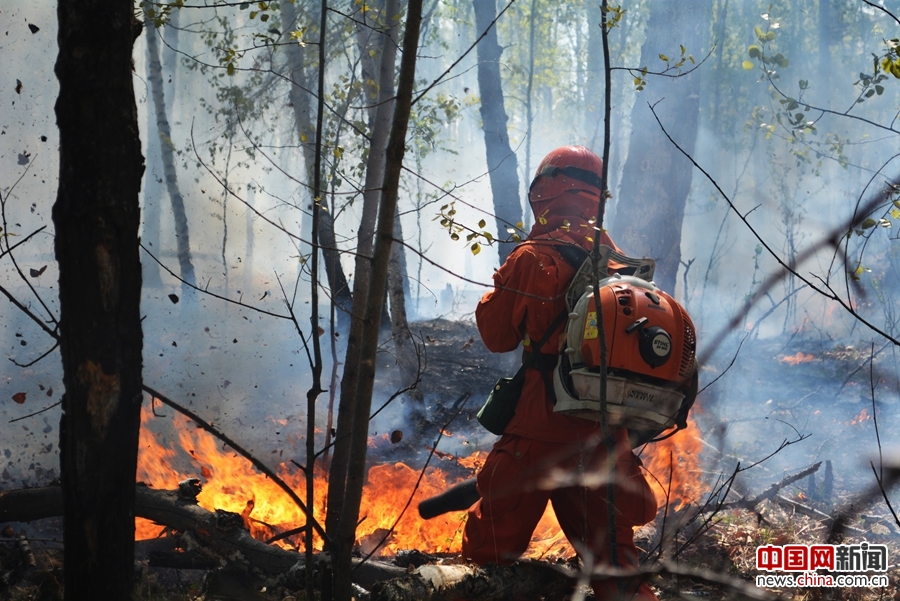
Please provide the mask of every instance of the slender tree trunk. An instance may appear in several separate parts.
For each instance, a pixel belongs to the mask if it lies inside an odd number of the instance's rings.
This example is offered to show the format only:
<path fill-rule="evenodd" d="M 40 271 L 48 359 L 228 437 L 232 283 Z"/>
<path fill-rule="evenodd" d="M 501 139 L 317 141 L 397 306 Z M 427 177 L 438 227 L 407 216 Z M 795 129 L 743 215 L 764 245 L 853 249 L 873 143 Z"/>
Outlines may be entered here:
<path fill-rule="evenodd" d="M 148 105 L 147 116 L 147 176 L 143 183 L 142 232 L 142 242 L 154 250 L 157 257 L 161 248 L 160 243 L 161 202 L 165 193 L 163 186 L 163 170 L 159 146 L 160 142 L 159 137 L 152 134 L 156 129 L 157 123 L 154 113 Z M 160 268 L 156 261 L 150 260 L 143 263 L 143 282 L 145 287 L 157 289 L 163 285 L 160 273 Z M 148 43 L 146 47 L 146 62 L 147 82 L 152 78 L 151 70 L 153 65 L 151 47 Z M 145 25 L 150 31 L 153 27 L 149 19 Z M 148 83 L 148 97 L 153 95 Z"/>
<path fill-rule="evenodd" d="M 533 111 L 533 91 L 535 60 L 535 32 L 537 4 L 537 0 L 532 0 L 529 15 L 529 40 L 528 73 L 525 104 L 526 104 L 526 139 L 525 162 L 525 181 L 528 183 L 533 176 L 531 167 L 532 129 L 534 120 Z M 530 221 L 530 211 L 524 211 L 525 215 L 525 232 L 529 231 Z"/>
<path fill-rule="evenodd" d="M 400 385 L 404 387 L 412 385 L 418 376 L 419 363 L 416 346 L 410 330 L 406 307 L 407 290 L 405 285 L 408 280 L 404 248 L 402 244 L 394 243 L 391 248 L 387 280 L 388 298 L 390 302 L 391 332 L 401 377 Z M 424 396 L 417 386 L 405 395 L 407 403 L 406 413 L 416 420 L 425 419 L 425 409 Z M 403 233 L 399 213 L 395 218 L 393 234 L 395 240 L 403 240 Z"/>
<path fill-rule="evenodd" d="M 480 113 L 482 118 L 488 169 L 493 198 L 498 238 L 505 239 L 508 228 L 522 220 L 522 206 L 520 202 L 517 158 L 510 145 L 507 127 L 508 117 L 505 109 L 500 70 L 501 49 L 493 22 L 497 16 L 495 0 L 473 0 L 477 36 L 488 29 L 487 35 L 476 45 L 478 63 L 477 76 L 481 101 Z M 501 265 L 512 250 L 512 245 L 500 243 L 497 248 Z"/>
<path fill-rule="evenodd" d="M 134 20 L 133 3 L 102 0 L 58 0 L 59 52 L 55 70 L 61 88 L 55 109 L 60 133 L 60 179 L 53 217 L 56 230 L 55 251 L 59 266 L 60 316 L 60 342 L 65 388 L 60 442 L 64 512 L 65 597 L 69 599 L 130 600 L 134 570 L 133 558 L 135 483 L 140 418 L 142 333 L 140 312 L 141 268 L 137 245 L 140 222 L 139 196 L 143 165 L 133 85 L 132 49 L 142 25 Z"/>
<path fill-rule="evenodd" d="M 686 76 L 675 78 L 651 78 L 647 88 L 635 103 L 632 113 L 633 131 L 624 168 L 614 222 L 611 230 L 616 241 L 627 253 L 652 257 L 657 261 L 655 281 L 663 289 L 674 294 L 681 255 L 681 229 L 693 171 L 690 162 L 673 149 L 651 114 L 648 104 L 664 98 L 654 109 L 670 133 L 689 154 L 693 152 L 698 130 L 701 72 L 699 68 Z M 706 55 L 712 0 L 679 3 L 657 0 L 652 3 L 646 38 L 642 51 L 641 64 L 653 68 L 660 64 L 659 53 L 673 57 L 679 55 L 677 47 L 665 47 L 673 31 L 680 31 L 680 41 L 695 57 Z"/>
<path fill-rule="evenodd" d="M 351 453 L 351 433 L 355 429 L 354 421 L 358 415 L 357 406 L 359 402 L 357 391 L 362 349 L 365 309 L 370 290 L 370 277 L 373 258 L 373 238 L 384 181 L 385 155 L 394 104 L 390 91 L 394 86 L 383 86 L 385 81 L 393 82 L 396 53 L 396 20 L 393 16 L 399 14 L 399 0 L 388 0 L 385 21 L 395 24 L 382 37 L 381 67 L 374 122 L 370 128 L 371 140 L 364 187 L 362 216 L 358 231 L 357 253 L 353 287 L 353 306 L 341 385 L 341 394 L 338 410 L 337 433 L 329 475 L 328 510 L 326 518 L 326 531 L 334 533 L 345 508 L 345 489 Z M 369 419 L 367 414 L 363 419 L 366 427 Z M 384 296 L 386 289 L 382 286 L 380 294 Z"/>
<path fill-rule="evenodd" d="M 821 80 L 821 90 L 831 90 L 831 72 L 834 70 L 831 58 L 830 46 L 833 42 L 835 26 L 833 0 L 819 0 L 818 7 L 819 33 L 817 37 L 818 45 L 818 75 Z"/>
<path fill-rule="evenodd" d="M 146 27 L 146 40 L 148 52 L 148 66 L 149 80 L 156 120 L 156 127 L 160 142 L 160 148 L 166 186 L 170 198 L 175 225 L 176 243 L 181 278 L 187 283 L 182 285 L 182 294 L 185 299 L 193 297 L 193 290 L 187 285 L 196 283 L 191 255 L 189 230 L 184 201 L 178 185 L 173 142 L 171 138 L 171 130 L 166 112 L 166 107 L 163 84 L 162 69 L 159 59 L 158 33 L 149 21 Z"/>
<path fill-rule="evenodd" d="M 313 65 L 306 63 L 306 54 L 309 50 L 301 47 L 297 44 L 290 44 L 287 49 L 291 83 L 290 98 L 307 169 L 308 181 L 314 181 L 315 152 L 310 140 L 314 139 L 314 114 L 311 92 L 313 81 L 312 74 L 316 72 Z M 323 256 L 325 270 L 332 300 L 338 308 L 337 317 L 339 330 L 345 332 L 349 330 L 350 321 L 349 317 L 352 301 L 350 287 L 340 261 L 340 255 L 336 241 L 333 214 L 329 208 L 327 198 L 323 196 L 319 204 L 318 242 Z M 290 2 L 280 2 L 282 20 L 286 31 L 299 27 L 296 5 Z"/>
<path fill-rule="evenodd" d="M 375 374 L 375 358 L 379 341 L 380 319 L 396 211 L 400 176 L 406 144 L 406 138 L 415 78 L 415 68 L 422 11 L 422 0 L 409 0 L 404 43 L 393 122 L 386 151 L 387 158 L 383 181 L 383 193 L 379 211 L 376 240 L 372 264 L 371 286 L 366 301 L 364 327 L 359 365 L 358 387 L 354 391 L 357 400 L 353 417 L 351 441 L 352 447 L 348 469 L 346 493 L 342 507 L 334 554 L 334 588 L 336 601 L 350 601 L 351 552 L 357 525 L 364 481 L 369 417 Z"/>
<path fill-rule="evenodd" d="M 585 134 L 590 136 L 586 141 L 590 148 L 596 151 L 595 144 L 599 133 L 603 131 L 602 117 L 603 113 L 602 95 L 603 87 L 603 56 L 602 33 L 600 26 L 601 16 L 599 3 L 585 2 L 586 15 L 589 26 L 588 32 L 584 103 L 582 108 L 584 112 Z M 615 188 L 609 188 L 612 192 Z"/>

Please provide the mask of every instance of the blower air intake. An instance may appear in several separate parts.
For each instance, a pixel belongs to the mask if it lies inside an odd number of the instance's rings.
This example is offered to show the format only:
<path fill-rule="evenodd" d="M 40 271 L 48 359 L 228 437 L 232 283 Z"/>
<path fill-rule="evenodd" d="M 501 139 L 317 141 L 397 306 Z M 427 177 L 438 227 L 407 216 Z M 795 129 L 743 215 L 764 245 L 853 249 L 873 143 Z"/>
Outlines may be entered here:
<path fill-rule="evenodd" d="M 625 266 L 636 275 L 617 274 L 600 279 L 596 294 L 591 284 L 593 271 L 590 258 L 581 266 L 567 293 L 567 304 L 570 313 L 566 331 L 567 346 L 554 371 L 553 381 L 556 398 L 554 411 L 600 422 L 602 416 L 600 398 L 602 360 L 597 311 L 599 305 L 605 338 L 606 396 L 609 424 L 630 429 L 661 431 L 674 426 L 685 395 L 683 390 L 695 373 L 696 336 L 692 321 L 682 306 L 652 282 L 655 264 L 651 259 L 634 259 L 620 254 L 605 246 L 601 246 L 597 272 L 606 276 L 610 259 Z"/>

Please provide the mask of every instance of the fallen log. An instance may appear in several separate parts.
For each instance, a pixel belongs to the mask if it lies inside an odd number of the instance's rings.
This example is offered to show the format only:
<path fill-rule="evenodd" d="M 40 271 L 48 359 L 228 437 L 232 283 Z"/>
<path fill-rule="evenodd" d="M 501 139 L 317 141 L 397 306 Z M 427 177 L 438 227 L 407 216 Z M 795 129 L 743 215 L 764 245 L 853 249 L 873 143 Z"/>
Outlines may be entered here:
<path fill-rule="evenodd" d="M 404 576 L 375 584 L 372 590 L 371 601 L 450 601 L 461 598 L 489 601 L 519 595 L 536 598 L 543 594 L 549 598 L 563 598 L 575 584 L 576 573 L 568 568 L 532 562 L 504 566 L 442 565 L 425 565 Z"/>
<path fill-rule="evenodd" d="M 220 510 L 211 512 L 199 506 L 190 494 L 180 491 L 155 490 L 139 483 L 136 487 L 135 516 L 146 518 L 185 534 L 183 538 L 189 545 L 193 542 L 232 563 L 246 564 L 269 576 L 281 576 L 290 572 L 301 578 L 305 567 L 303 554 L 268 545 L 251 537 L 240 515 Z M 24 522 L 62 515 L 62 493 L 58 486 L 0 491 L 0 522 Z M 384 562 L 355 560 L 354 582 L 368 589 L 376 582 L 407 574 L 405 569 Z M 318 561 L 328 561 L 323 556 Z"/>

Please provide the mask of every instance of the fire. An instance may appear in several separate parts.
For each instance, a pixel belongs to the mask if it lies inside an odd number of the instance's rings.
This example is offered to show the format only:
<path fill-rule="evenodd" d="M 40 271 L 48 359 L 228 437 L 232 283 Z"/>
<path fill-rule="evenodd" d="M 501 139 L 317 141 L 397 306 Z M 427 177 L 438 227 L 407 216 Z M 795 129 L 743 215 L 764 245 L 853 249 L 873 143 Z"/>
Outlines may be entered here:
<path fill-rule="evenodd" d="M 852 426 L 860 424 L 871 419 L 871 415 L 870 415 L 865 407 L 848 423 Z"/>
<path fill-rule="evenodd" d="M 243 515 L 254 537 L 265 540 L 305 523 L 305 516 L 278 486 L 254 469 L 248 460 L 223 447 L 216 439 L 181 416 L 174 417 L 174 431 L 178 441 L 169 443 L 153 430 L 163 430 L 149 409 L 144 409 L 141 428 L 138 479 L 157 489 L 172 489 L 187 478 L 200 477 L 203 489 L 197 498 L 199 505 L 209 510 L 222 509 Z M 366 552 L 377 548 L 376 555 L 391 555 L 402 549 L 413 548 L 432 553 L 456 553 L 460 552 L 467 511 L 453 512 L 428 520 L 421 519 L 416 508 L 421 501 L 474 474 L 484 461 L 486 452 L 477 451 L 468 456 L 437 461 L 453 461 L 468 469 L 469 475 L 451 477 L 442 467 L 428 467 L 418 483 L 420 471 L 402 463 L 377 464 L 370 468 L 360 510 L 359 543 Z M 665 502 L 665 490 L 669 489 L 670 502 L 688 502 L 701 493 L 697 465 L 699 442 L 693 437 L 697 427 L 691 422 L 688 431 L 662 442 L 650 445 L 653 456 L 645 462 L 648 471 L 659 480 L 649 477 L 662 507 Z M 549 505 L 534 533 L 526 557 L 570 557 L 574 552 L 562 533 L 552 509 Z M 324 523 L 327 485 L 325 474 L 316 474 L 312 506 L 318 523 Z M 275 472 L 304 499 L 305 479 L 301 471 L 288 463 L 281 463 Z M 141 539 L 159 536 L 161 526 L 139 518 L 136 522 L 136 538 Z M 301 535 L 277 542 L 286 548 L 303 549 Z M 670 452 L 675 465 L 674 474 L 669 479 L 668 472 Z M 321 541 L 315 540 L 315 548 L 321 548 Z"/>
<path fill-rule="evenodd" d="M 815 359 L 814 355 L 809 354 L 805 354 L 799 351 L 795 355 L 787 356 L 783 356 L 780 361 L 787 363 L 791 365 L 796 365 L 800 363 L 809 362 Z"/>
<path fill-rule="evenodd" d="M 694 420 L 688 417 L 688 426 L 685 430 L 667 439 L 648 445 L 642 457 L 647 479 L 655 493 L 659 508 L 670 506 L 674 508 L 699 500 L 706 490 L 700 476 L 701 472 L 699 458 L 702 448 L 699 431 Z"/>

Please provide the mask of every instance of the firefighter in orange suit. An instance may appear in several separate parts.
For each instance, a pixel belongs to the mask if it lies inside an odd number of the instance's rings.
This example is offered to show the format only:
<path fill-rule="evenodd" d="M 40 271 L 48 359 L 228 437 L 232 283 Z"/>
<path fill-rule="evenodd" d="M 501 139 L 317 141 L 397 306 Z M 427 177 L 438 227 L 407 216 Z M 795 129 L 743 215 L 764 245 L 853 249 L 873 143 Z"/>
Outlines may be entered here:
<path fill-rule="evenodd" d="M 534 529 L 550 501 L 565 535 L 578 552 L 589 551 L 593 565 L 611 565 L 607 505 L 607 447 L 603 440 L 599 422 L 554 413 L 552 390 L 540 368 L 528 369 L 524 386 L 515 414 L 499 441 L 495 444 L 476 480 L 481 499 L 470 509 L 463 540 L 463 556 L 479 564 L 508 563 L 517 559 L 526 549 Z M 565 308 L 565 293 L 576 269 L 555 250 L 554 245 L 574 244 L 591 251 L 601 193 L 602 160 L 585 147 L 561 147 L 548 154 L 539 166 L 528 195 L 536 222 L 526 241 L 516 247 L 494 276 L 495 289 L 485 294 L 476 308 L 477 324 L 484 343 L 492 352 L 510 352 L 523 343 L 525 352 L 540 352 L 555 362 L 564 325 L 539 349 L 532 348 Z M 626 429 L 612 427 L 615 444 L 615 533 L 618 568 L 637 567 L 638 553 L 633 541 L 633 527 L 650 522 L 657 512 L 656 500 L 629 445 Z M 656 600 L 647 583 L 592 580 L 597 600 L 627 599 Z M 617 248 L 605 232 L 600 243 Z"/>

